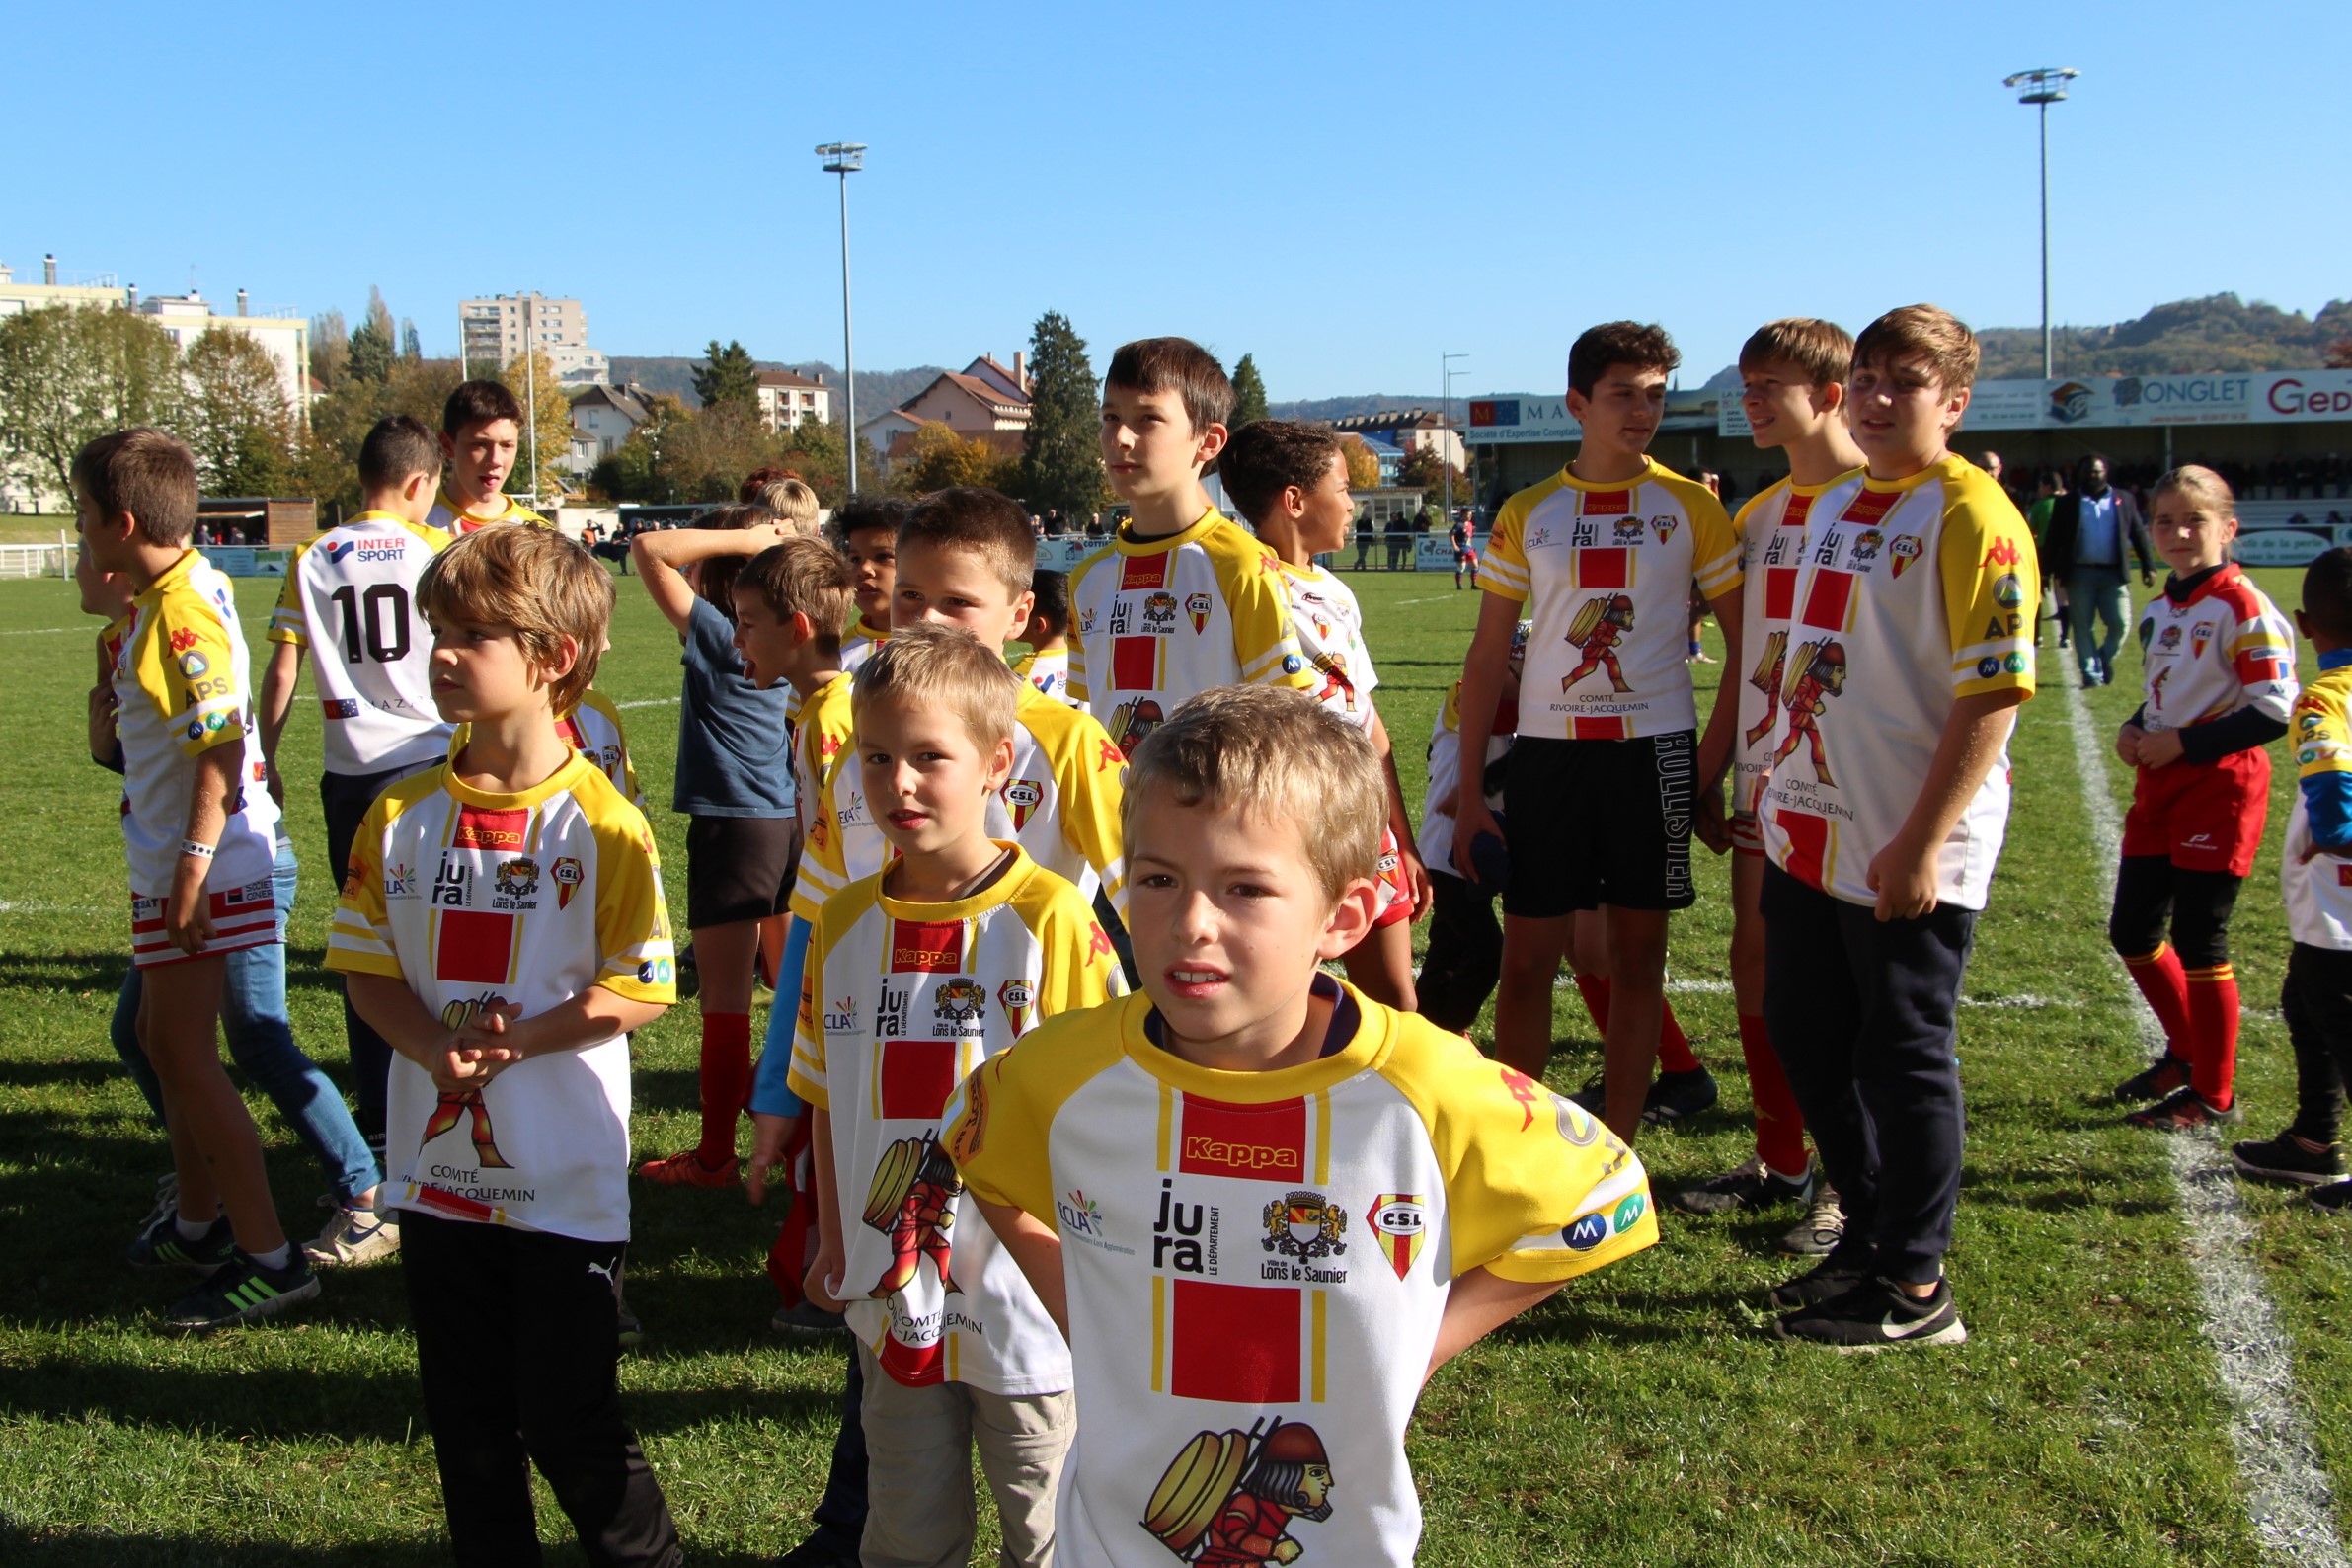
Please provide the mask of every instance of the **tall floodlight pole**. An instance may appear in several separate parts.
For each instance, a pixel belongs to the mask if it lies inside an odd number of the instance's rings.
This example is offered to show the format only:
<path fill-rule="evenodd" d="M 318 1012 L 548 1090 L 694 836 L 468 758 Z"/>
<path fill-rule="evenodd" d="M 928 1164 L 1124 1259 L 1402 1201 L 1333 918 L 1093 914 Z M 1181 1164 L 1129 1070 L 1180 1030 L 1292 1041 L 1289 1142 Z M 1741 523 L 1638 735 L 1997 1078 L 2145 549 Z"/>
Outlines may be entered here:
<path fill-rule="evenodd" d="M 1452 525 L 1452 467 L 1447 431 L 1452 429 L 1450 413 L 1450 383 L 1453 378 L 1466 373 L 1451 368 L 1454 360 L 1467 358 L 1468 354 L 1460 353 L 1446 353 L 1441 355 L 1442 367 L 1440 452 L 1444 467 L 1444 501 L 1446 521 L 1450 531 Z"/>
<path fill-rule="evenodd" d="M 858 431 L 855 403 L 847 202 L 846 191 L 848 174 L 862 171 L 862 154 L 868 148 L 862 143 L 837 142 L 819 145 L 814 151 L 824 160 L 823 170 L 839 176 L 844 336 L 844 375 L 846 408 L 847 491 L 853 497 L 858 489 Z"/>
<path fill-rule="evenodd" d="M 531 461 L 531 495 L 534 508 L 540 503 L 539 487 L 538 438 L 535 409 L 535 349 L 532 339 L 535 323 L 537 295 L 525 293 L 526 326 L 523 351 L 526 367 L 526 414 L 528 434 L 526 438 Z"/>
<path fill-rule="evenodd" d="M 2068 100 L 2067 83 L 2080 76 L 2076 68 L 2038 68 L 2013 74 L 2003 79 L 2004 87 L 2018 92 L 2018 103 L 2036 107 L 2039 125 L 2040 159 L 2042 352 L 2043 378 L 2046 382 L 2054 376 L 2050 295 L 2050 242 L 2048 106 Z"/>

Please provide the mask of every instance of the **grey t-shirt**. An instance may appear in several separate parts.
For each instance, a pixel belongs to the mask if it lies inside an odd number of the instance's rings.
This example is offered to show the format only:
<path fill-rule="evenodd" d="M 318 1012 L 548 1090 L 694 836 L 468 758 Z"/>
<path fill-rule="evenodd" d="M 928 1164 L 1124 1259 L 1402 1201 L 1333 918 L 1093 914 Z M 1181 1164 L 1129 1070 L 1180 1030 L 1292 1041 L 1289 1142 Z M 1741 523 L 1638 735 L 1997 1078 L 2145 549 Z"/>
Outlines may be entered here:
<path fill-rule="evenodd" d="M 748 678 L 734 648 L 732 623 L 705 599 L 695 599 L 680 661 L 684 670 L 672 809 L 695 816 L 742 818 L 791 817 L 795 803 L 790 764 L 790 736 L 786 716 L 790 689 L 781 683 L 763 692 Z"/>

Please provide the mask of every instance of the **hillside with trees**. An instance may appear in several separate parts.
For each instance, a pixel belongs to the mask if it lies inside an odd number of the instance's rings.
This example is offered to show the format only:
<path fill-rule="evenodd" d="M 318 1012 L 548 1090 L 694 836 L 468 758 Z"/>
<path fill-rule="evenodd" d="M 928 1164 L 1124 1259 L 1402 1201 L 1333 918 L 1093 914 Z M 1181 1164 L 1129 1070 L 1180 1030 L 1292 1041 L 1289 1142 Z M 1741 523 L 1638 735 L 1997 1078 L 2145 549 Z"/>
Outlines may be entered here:
<path fill-rule="evenodd" d="M 611 381 L 620 384 L 634 382 L 649 392 L 676 399 L 690 409 L 699 406 L 694 377 L 709 367 L 706 358 L 681 356 L 613 356 L 609 358 Z M 921 366 L 907 369 L 875 371 L 861 368 L 856 379 L 861 423 L 919 394 L 943 371 L 937 366 Z M 822 377 L 827 386 L 839 389 L 844 385 L 839 369 L 824 361 L 792 362 L 752 360 L 756 370 L 787 370 L 809 377 Z M 839 424 L 845 416 L 841 398 L 834 398 L 832 420 Z"/>

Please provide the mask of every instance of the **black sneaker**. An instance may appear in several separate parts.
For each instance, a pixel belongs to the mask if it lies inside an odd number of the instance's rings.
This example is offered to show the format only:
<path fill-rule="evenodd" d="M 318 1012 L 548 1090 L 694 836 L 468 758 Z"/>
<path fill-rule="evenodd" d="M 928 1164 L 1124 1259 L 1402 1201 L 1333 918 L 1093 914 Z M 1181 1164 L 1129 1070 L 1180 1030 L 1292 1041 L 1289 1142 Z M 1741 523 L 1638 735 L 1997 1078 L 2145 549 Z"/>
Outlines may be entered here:
<path fill-rule="evenodd" d="M 1670 1201 L 1674 1208 L 1684 1213 L 1706 1215 L 1759 1211 L 1788 1203 L 1804 1203 L 1814 1186 L 1810 1176 L 1792 1182 L 1768 1170 L 1760 1157 L 1697 1185 L 1675 1193 Z"/>
<path fill-rule="evenodd" d="M 2314 1188 L 2306 1195 L 2306 1201 L 2326 1213 L 2337 1215 L 2352 1214 L 2352 1181 L 2338 1181 L 2331 1184 Z"/>
<path fill-rule="evenodd" d="M 690 940 L 678 949 L 674 957 L 674 974 L 677 996 L 680 1001 L 692 999 L 699 994 L 699 972 L 693 944 Z"/>
<path fill-rule="evenodd" d="M 1780 1338 L 1851 1353 L 1921 1345 L 1957 1345 L 1965 1342 L 1968 1334 L 1956 1311 L 1948 1282 L 1939 1278 L 1930 1296 L 1918 1300 L 1884 1278 L 1872 1278 L 1843 1294 L 1776 1319 L 1773 1330 Z"/>
<path fill-rule="evenodd" d="M 320 1294 L 320 1282 L 299 1250 L 292 1251 L 284 1268 L 269 1269 L 241 1250 L 233 1250 L 231 1257 L 196 1291 L 178 1302 L 167 1312 L 166 1326 L 184 1332 L 205 1332 L 274 1315 Z"/>
<path fill-rule="evenodd" d="M 2242 1112 L 2234 1101 L 2230 1107 L 2216 1108 L 2192 1088 L 2184 1087 L 2158 1103 L 2129 1114 L 2126 1119 L 2131 1125 L 2166 1132 L 2186 1132 L 2221 1124 L 2235 1123 L 2242 1120 Z"/>
<path fill-rule="evenodd" d="M 1685 1072 L 1661 1072 L 1650 1086 L 1641 1119 L 1644 1125 L 1667 1126 L 1713 1106 L 1718 1099 L 1718 1088 L 1710 1073 L 1703 1066 Z"/>
<path fill-rule="evenodd" d="M 2237 1171 L 2247 1177 L 2318 1186 L 2341 1181 L 2340 1145 L 2328 1144 L 2322 1151 L 2313 1152 L 2290 1130 L 2269 1140 L 2236 1142 L 2232 1148 L 2232 1162 Z"/>
<path fill-rule="evenodd" d="M 152 1220 L 127 1249 L 126 1260 L 133 1268 L 150 1269 L 188 1268 L 209 1273 L 227 1263 L 235 1251 L 232 1230 L 226 1218 L 216 1218 L 202 1237 L 191 1242 L 180 1236 L 174 1212 Z"/>
<path fill-rule="evenodd" d="M 773 1332 L 789 1338 L 815 1339 L 845 1332 L 845 1318 L 843 1313 L 828 1311 L 804 1298 L 801 1302 L 791 1306 L 780 1307 L 771 1317 L 770 1327 Z"/>
<path fill-rule="evenodd" d="M 1787 1311 L 1809 1306 L 1843 1294 L 1862 1284 L 1870 1278 L 1866 1255 L 1849 1253 L 1842 1257 L 1834 1253 L 1810 1271 L 1773 1288 L 1768 1298 L 1773 1307 Z"/>
<path fill-rule="evenodd" d="M 2189 1085 L 2191 1069 L 2186 1061 L 2168 1053 L 2156 1058 L 2148 1067 L 2118 1085 L 2114 1092 L 2116 1099 L 2129 1102 L 2156 1101 Z"/>

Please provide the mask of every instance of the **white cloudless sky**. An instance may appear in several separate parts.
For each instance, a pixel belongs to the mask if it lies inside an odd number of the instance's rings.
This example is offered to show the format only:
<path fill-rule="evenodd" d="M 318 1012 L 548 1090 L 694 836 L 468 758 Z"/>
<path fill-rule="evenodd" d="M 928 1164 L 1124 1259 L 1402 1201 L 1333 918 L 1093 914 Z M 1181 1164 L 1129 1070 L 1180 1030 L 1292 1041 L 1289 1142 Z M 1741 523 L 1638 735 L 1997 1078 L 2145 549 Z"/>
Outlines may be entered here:
<path fill-rule="evenodd" d="M 1437 395 L 1441 352 L 1467 354 L 1454 392 L 1558 389 L 1568 342 L 1592 321 L 1627 316 L 1666 323 L 1702 380 L 1765 318 L 1818 313 L 1856 327 L 1887 306 L 1930 298 L 1982 327 L 2038 322 L 2035 122 L 1999 80 L 2030 65 L 2081 68 L 2073 100 L 2052 110 L 2055 315 L 2063 323 L 2119 321 L 2160 301 L 2227 290 L 2308 312 L 2352 289 L 2352 122 L 2343 76 L 2352 13 L 2336 4 L 1989 3 L 1970 6 L 1598 5 L 621 5 L 22 7 L 9 24 L 10 155 L 0 181 L 0 260 L 37 278 L 42 253 L 155 293 L 185 289 L 358 318 L 373 283 L 433 353 L 454 353 L 457 299 L 525 288 L 584 299 L 594 345 L 616 354 L 697 353 L 715 336 L 772 359 L 841 358 L 837 189 L 810 148 L 837 137 L 871 144 L 849 193 L 859 363 L 873 369 L 1010 355 L 1045 309 L 1066 313 L 1102 363 L 1126 338 L 1181 332 L 1231 360 L 1254 352 L 1276 399 L 1366 392 Z"/>

